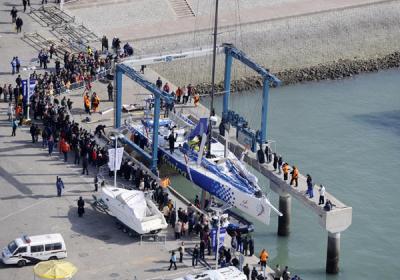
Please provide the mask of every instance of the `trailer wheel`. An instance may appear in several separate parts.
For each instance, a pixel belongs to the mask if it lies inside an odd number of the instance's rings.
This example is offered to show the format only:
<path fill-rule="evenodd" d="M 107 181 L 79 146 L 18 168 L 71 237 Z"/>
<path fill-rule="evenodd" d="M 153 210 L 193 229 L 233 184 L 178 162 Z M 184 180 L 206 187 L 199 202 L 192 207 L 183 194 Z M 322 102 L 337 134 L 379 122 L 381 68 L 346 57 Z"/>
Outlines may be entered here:
<path fill-rule="evenodd" d="M 17 264 L 18 267 L 22 267 L 26 265 L 26 261 L 24 260 L 19 260 Z"/>
<path fill-rule="evenodd" d="M 59 259 L 55 256 L 53 256 L 48 259 L 50 260 L 57 260 Z"/>

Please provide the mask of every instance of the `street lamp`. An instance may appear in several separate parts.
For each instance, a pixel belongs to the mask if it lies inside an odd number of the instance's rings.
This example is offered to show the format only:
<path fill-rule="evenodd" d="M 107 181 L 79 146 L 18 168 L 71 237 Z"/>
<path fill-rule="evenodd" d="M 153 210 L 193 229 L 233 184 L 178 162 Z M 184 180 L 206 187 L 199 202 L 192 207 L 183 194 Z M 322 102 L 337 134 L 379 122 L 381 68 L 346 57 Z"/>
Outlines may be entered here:
<path fill-rule="evenodd" d="M 233 207 L 232 205 L 226 204 L 219 207 L 215 207 L 211 206 L 210 209 L 212 209 L 216 214 L 218 218 L 217 231 L 217 235 L 216 254 L 216 258 L 215 269 L 218 269 L 219 248 L 220 240 L 220 222 L 221 214 L 227 210 Z"/>
<path fill-rule="evenodd" d="M 28 71 L 27 86 L 27 119 L 25 120 L 30 121 L 30 88 L 30 80 L 31 72 L 32 70 L 36 70 L 36 66 L 28 66 L 30 67 L 25 67 L 24 66 L 23 71 Z"/>
<path fill-rule="evenodd" d="M 115 151 L 114 158 L 114 186 L 116 189 L 117 185 L 117 153 L 118 143 L 118 139 L 122 139 L 124 136 L 124 135 L 117 132 L 113 132 L 113 133 L 110 137 L 111 140 L 114 141 L 115 141 L 115 148 L 114 153 Z"/>

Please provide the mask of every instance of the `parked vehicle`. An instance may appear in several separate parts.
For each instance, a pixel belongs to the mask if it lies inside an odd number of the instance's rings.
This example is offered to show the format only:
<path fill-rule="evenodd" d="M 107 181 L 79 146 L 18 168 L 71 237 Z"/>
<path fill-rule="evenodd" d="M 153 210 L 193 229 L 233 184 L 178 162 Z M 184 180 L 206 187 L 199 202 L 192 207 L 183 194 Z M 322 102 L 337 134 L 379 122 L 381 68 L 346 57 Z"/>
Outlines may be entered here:
<path fill-rule="evenodd" d="M 1 255 L 1 259 L 4 264 L 16 264 L 20 267 L 24 266 L 29 263 L 36 263 L 41 261 L 61 259 L 67 257 L 67 252 L 64 240 L 61 234 L 57 233 L 55 234 L 49 234 L 33 236 L 29 236 L 25 235 L 22 237 L 17 238 L 9 243 L 2 251 Z"/>

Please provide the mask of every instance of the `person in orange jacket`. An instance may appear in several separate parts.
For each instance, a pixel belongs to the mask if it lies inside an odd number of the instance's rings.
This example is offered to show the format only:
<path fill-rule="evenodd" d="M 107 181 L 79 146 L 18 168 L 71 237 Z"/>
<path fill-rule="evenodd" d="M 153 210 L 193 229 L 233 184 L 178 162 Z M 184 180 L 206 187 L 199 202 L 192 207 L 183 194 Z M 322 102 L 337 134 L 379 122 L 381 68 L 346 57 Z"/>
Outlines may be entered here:
<path fill-rule="evenodd" d="M 289 180 L 288 179 L 289 169 L 289 165 L 286 163 L 284 163 L 282 167 L 283 175 L 285 181 Z"/>
<path fill-rule="evenodd" d="M 290 185 L 292 185 L 294 181 L 295 183 L 295 187 L 298 187 L 298 180 L 299 172 L 296 166 L 293 166 L 293 169 L 291 173 L 292 177 L 290 183 Z"/>
<path fill-rule="evenodd" d="M 261 270 L 265 273 L 266 266 L 269 255 L 267 251 L 263 248 L 262 251 L 261 251 L 259 256 L 260 260 Z"/>
<path fill-rule="evenodd" d="M 95 91 L 92 96 L 92 106 L 93 112 L 96 112 L 100 103 L 100 100 Z"/>
<path fill-rule="evenodd" d="M 87 94 L 85 95 L 84 96 L 84 104 L 85 112 L 90 115 L 91 114 L 90 109 L 90 99 L 88 94 Z"/>
<path fill-rule="evenodd" d="M 67 162 L 68 160 L 68 153 L 70 150 L 70 146 L 67 141 L 66 142 L 63 138 L 60 142 L 60 147 L 62 154 L 63 152 L 64 158 L 64 162 Z"/>

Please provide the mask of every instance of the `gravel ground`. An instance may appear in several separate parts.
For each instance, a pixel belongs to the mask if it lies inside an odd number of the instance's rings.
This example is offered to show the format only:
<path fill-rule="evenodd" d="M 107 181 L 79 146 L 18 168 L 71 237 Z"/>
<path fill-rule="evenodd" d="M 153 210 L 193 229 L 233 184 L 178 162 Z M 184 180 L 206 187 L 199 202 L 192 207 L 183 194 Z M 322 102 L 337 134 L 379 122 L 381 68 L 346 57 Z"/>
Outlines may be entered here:
<path fill-rule="evenodd" d="M 328 63 L 341 59 L 350 59 L 357 58 L 366 59 L 384 55 L 399 50 L 398 43 L 400 36 L 400 1 L 393 1 L 384 3 L 349 9 L 259 23 L 238 27 L 232 27 L 220 30 L 219 43 L 226 42 L 231 42 L 243 50 L 256 61 L 275 72 L 293 68 L 299 68 Z M 210 80 L 211 57 L 155 65 L 151 66 L 176 84 L 199 83 Z M 202 46 L 211 45 L 212 39 L 209 31 L 170 36 L 156 39 L 138 41 L 133 43 L 135 47 L 141 49 L 143 53 L 157 53 L 180 49 L 186 49 L 195 46 Z M 233 71 L 233 79 L 243 76 L 252 76 L 253 72 L 236 64 Z M 223 56 L 218 59 L 217 80 L 221 80 L 223 76 Z"/>

